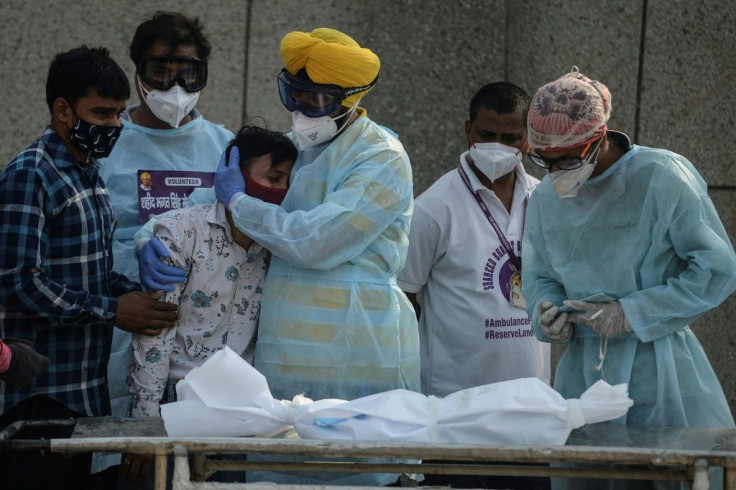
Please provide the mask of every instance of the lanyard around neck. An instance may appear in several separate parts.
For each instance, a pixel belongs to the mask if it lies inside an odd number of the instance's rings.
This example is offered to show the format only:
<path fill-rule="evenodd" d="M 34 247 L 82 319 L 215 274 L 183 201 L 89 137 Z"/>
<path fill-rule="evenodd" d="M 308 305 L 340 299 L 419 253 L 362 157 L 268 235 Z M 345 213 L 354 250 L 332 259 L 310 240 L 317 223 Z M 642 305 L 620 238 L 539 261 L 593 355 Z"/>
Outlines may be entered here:
<path fill-rule="evenodd" d="M 462 167 L 462 165 L 458 165 L 458 171 L 464 183 L 468 190 L 473 196 L 488 221 L 498 236 L 504 248 L 508 254 L 511 262 L 517 271 L 521 271 L 521 258 L 514 253 L 513 248 L 503 233 L 496 221 L 493 217 L 485 202 L 473 188 L 468 176 Z M 527 197 L 524 202 L 525 208 L 528 197 Z"/>

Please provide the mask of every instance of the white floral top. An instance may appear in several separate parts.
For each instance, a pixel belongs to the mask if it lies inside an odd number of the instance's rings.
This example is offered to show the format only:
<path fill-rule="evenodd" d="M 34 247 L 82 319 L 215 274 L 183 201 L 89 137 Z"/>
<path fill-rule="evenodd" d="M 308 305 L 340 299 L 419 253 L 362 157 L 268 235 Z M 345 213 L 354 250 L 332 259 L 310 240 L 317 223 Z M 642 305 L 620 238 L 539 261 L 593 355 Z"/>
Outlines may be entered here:
<path fill-rule="evenodd" d="M 209 357 L 227 345 L 252 364 L 262 291 L 261 286 L 268 267 L 269 257 L 267 250 L 254 242 L 247 251 L 233 241 L 224 206 L 219 203 L 191 207 L 160 217 L 153 227 L 154 234 L 169 248 L 170 256 L 169 263 L 189 271 L 187 280 L 175 286 L 175 291 L 166 294 L 163 300 L 179 304 L 179 322 L 176 327 L 164 330 L 159 336 L 133 335 L 132 378 L 133 416 L 159 416 L 159 404 L 168 380 L 182 379 L 192 368 L 202 365 Z"/>

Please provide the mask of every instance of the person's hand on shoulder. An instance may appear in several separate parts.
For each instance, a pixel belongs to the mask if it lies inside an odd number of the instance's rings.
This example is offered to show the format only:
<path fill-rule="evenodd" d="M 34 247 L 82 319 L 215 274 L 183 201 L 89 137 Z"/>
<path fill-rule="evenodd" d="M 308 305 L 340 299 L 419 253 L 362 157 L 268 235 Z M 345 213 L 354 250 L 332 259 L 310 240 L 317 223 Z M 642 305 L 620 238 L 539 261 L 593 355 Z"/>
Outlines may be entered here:
<path fill-rule="evenodd" d="M 118 305 L 115 323 L 121 329 L 131 333 L 152 336 L 158 335 L 164 328 L 171 328 L 175 326 L 178 318 L 178 305 L 158 300 L 164 295 L 164 291 L 148 292 L 140 292 L 136 291 L 121 295 L 118 299 Z"/>

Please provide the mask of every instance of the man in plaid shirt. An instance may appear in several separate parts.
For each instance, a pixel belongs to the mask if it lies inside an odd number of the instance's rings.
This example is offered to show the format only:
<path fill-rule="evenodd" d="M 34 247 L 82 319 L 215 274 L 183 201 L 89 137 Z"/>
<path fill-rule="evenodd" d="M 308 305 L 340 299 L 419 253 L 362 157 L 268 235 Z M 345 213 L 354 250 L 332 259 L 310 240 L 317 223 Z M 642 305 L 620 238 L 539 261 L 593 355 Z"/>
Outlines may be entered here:
<path fill-rule="evenodd" d="M 46 99 L 51 112 L 51 122 L 40 138 L 9 163 L 0 176 L 0 338 L 17 338 L 31 341 L 39 353 L 49 358 L 49 369 L 25 387 L 12 387 L 7 383 L 0 383 L 0 428 L 15 420 L 110 415 L 106 375 L 113 325 L 134 333 L 156 335 L 164 328 L 173 327 L 177 318 L 177 305 L 157 301 L 163 292 L 141 293 L 139 284 L 113 271 L 112 243 L 115 221 L 106 187 L 99 176 L 100 165 L 97 159 L 109 155 L 122 128 L 120 117 L 130 93 L 127 77 L 105 48 L 90 49 L 84 46 L 56 55 L 50 66 L 46 89 Z M 24 470 L 17 466 L 6 472 L 0 471 L 0 488 L 34 488 L 28 478 L 51 477 L 54 484 L 47 488 L 64 488 L 57 471 L 69 472 L 70 464 L 60 461 L 59 467 L 42 471 Z M 71 479 L 87 476 L 83 469 Z"/>

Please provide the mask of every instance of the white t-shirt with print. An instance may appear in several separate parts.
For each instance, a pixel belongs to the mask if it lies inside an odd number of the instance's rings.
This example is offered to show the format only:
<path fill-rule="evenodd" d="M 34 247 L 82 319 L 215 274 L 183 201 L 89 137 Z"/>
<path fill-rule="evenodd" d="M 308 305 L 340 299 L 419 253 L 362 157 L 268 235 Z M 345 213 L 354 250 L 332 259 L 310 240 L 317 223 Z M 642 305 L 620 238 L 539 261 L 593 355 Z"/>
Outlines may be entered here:
<path fill-rule="evenodd" d="M 405 292 L 416 293 L 421 306 L 421 316 L 419 321 L 422 393 L 429 395 L 441 396 L 470 387 L 524 377 L 538 377 L 546 382 L 550 380 L 550 345 L 540 342 L 534 337 L 529 317 L 525 310 L 511 305 L 509 301 L 509 284 L 513 272 L 508 253 L 477 202 L 466 186 L 456 168 L 444 175 L 416 199 L 411 224 L 406 266 L 398 278 L 399 285 Z M 459 158 L 473 188 L 481 197 L 517 256 L 521 258 L 521 246 L 526 200 L 539 181 L 526 174 L 522 164 L 517 165 L 513 204 L 509 213 L 493 192 L 481 183 L 466 161 L 467 151 Z"/>

